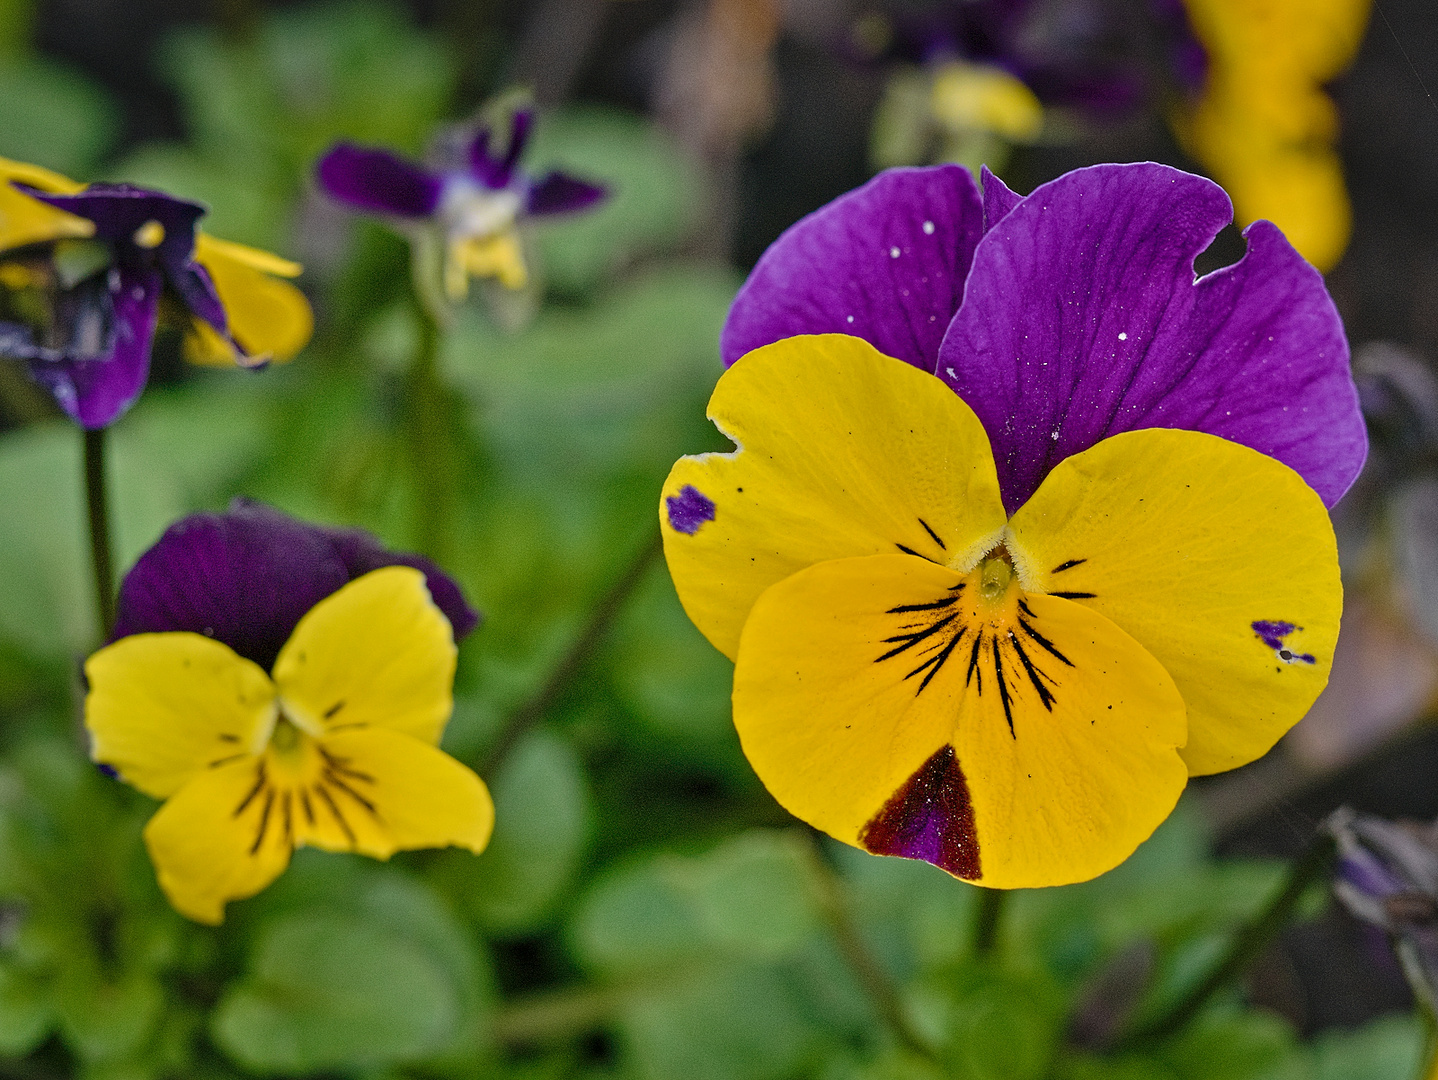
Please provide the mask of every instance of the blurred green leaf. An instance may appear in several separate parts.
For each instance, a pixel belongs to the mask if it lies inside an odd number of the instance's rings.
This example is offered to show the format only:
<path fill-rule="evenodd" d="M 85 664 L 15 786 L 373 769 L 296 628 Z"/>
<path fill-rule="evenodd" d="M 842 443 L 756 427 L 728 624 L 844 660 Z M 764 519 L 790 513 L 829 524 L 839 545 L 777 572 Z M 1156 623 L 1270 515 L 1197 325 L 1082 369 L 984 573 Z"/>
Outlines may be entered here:
<path fill-rule="evenodd" d="M 420 1057 L 438 1050 L 452 1036 L 460 1020 L 460 1003 L 455 986 L 437 959 L 423 949 L 369 921 L 342 915 L 298 913 L 279 917 L 261 931 L 248 978 L 226 992 L 212 1017 L 212 1032 L 218 1044 L 245 1067 L 269 1075 L 351 1067 L 370 1067 Z"/>
<path fill-rule="evenodd" d="M 68 1045 L 84 1060 L 103 1061 L 129 1057 L 138 1052 L 153 1033 L 165 1004 L 163 986 L 151 975 L 135 971 L 119 979 L 108 978 L 96 967 L 70 965 L 58 981 L 54 999 L 62 1034 Z"/>
<path fill-rule="evenodd" d="M 81 465 L 80 432 L 71 425 L 57 423 L 26 428 L 0 436 L 0 505 L 25 508 L 25 513 L 0 515 L 0 635 L 36 656 L 69 657 L 87 652 L 94 644 L 89 555 Z M 259 457 L 266 444 L 266 389 L 253 381 L 260 376 L 237 372 L 220 374 L 174 390 L 150 392 L 112 431 L 111 476 L 117 565 L 125 568 L 170 525 L 187 511 L 222 503 L 222 492 Z"/>
<path fill-rule="evenodd" d="M 0 964 L 0 1055 L 22 1056 L 28 1053 L 47 1036 L 54 1023 L 48 992 L 41 981 L 18 971 L 7 965 Z"/>
<path fill-rule="evenodd" d="M 1309 1074 L 1308 1064 L 1292 1028 L 1277 1016 L 1263 1012 L 1253 1011 L 1209 1018 L 1200 1021 L 1172 1041 L 1159 1056 L 1169 1065 L 1180 1080 L 1305 1080 Z"/>
<path fill-rule="evenodd" d="M 616 111 L 590 107 L 566 109 L 543 117 L 536 127 L 532 148 L 524 165 L 536 175 L 555 169 L 608 186 L 606 202 L 584 213 L 537 222 L 534 230 L 548 287 L 561 294 L 580 295 L 593 291 L 615 271 L 643 254 L 672 248 L 698 218 L 704 196 L 699 175 L 670 137 L 644 119 Z"/>
<path fill-rule="evenodd" d="M 575 873 L 582 852 L 592 810 L 582 766 L 570 743 L 553 732 L 540 730 L 531 734 L 507 756 L 491 787 L 496 807 L 496 831 L 487 849 L 478 858 L 459 851 L 447 852 L 435 872 L 487 934 L 507 938 L 531 932 L 541 925 Z"/>
<path fill-rule="evenodd" d="M 1385 1080 L 1418 1076 L 1425 1047 L 1425 1038 L 1422 1026 L 1414 1015 L 1388 1016 L 1353 1030 L 1332 1030 L 1321 1033 L 1312 1043 L 1311 1052 L 1314 1064 L 1314 1080 Z"/>
<path fill-rule="evenodd" d="M 105 92 L 80 73 L 44 58 L 11 56 L 0 59 L 0 102 L 0 156 L 41 165 L 82 181 L 92 178 L 88 175 L 118 137 L 119 113 Z"/>
<path fill-rule="evenodd" d="M 1035 1080 L 1048 1074 L 1065 1028 L 1066 1002 L 1055 982 L 1044 972 L 1023 973 L 988 964 L 967 964 L 938 971 L 913 988 L 910 995 L 917 1020 L 935 1045 L 944 1047 L 944 1058 L 955 1076 L 970 1080 Z"/>

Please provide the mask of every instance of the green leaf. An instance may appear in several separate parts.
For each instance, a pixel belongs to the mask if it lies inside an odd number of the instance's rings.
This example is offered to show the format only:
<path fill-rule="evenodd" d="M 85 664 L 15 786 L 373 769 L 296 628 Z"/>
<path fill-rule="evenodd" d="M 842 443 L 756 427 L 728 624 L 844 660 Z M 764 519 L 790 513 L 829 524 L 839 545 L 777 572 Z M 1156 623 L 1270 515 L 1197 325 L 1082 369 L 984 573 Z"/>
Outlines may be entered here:
<path fill-rule="evenodd" d="M 584 964 L 611 974 L 717 957 L 773 960 L 792 954 L 819 925 L 817 898 L 803 841 L 792 834 L 755 830 L 729 839 L 704 856 L 692 858 L 663 854 L 611 873 L 596 885 L 581 906 L 572 932 L 576 951 Z"/>
<path fill-rule="evenodd" d="M 0 1055 L 22 1057 L 41 1043 L 53 1027 L 54 1020 L 47 990 L 43 983 L 7 965 L 0 965 Z"/>
<path fill-rule="evenodd" d="M 97 967 L 86 964 L 70 964 L 56 983 L 54 999 L 61 1033 L 68 1046 L 83 1060 L 102 1061 L 125 1058 L 136 1054 L 152 1034 L 164 1007 L 164 989 L 153 975 L 133 971 L 113 981 L 102 974 Z"/>
<path fill-rule="evenodd" d="M 582 766 L 569 741 L 547 730 L 532 733 L 509 754 L 491 786 L 496 808 L 496 831 L 487 849 L 477 857 L 459 851 L 447 852 L 435 872 L 489 936 L 510 937 L 532 932 L 541 925 L 575 873 L 582 854 L 592 808 Z"/>
<path fill-rule="evenodd" d="M 1177 1037 L 1157 1056 L 1173 1069 L 1179 1080 L 1307 1080 L 1310 1074 L 1308 1063 L 1291 1027 L 1277 1016 L 1255 1011 L 1208 1018 Z"/>
<path fill-rule="evenodd" d="M 455 1032 L 462 1011 L 454 983 L 435 956 L 372 921 L 343 915 L 299 913 L 274 919 L 260 934 L 249 977 L 227 991 L 212 1017 L 212 1035 L 224 1050 L 248 1069 L 270 1075 L 336 1068 L 372 1067 L 423 1057 L 440 1049 Z"/>
<path fill-rule="evenodd" d="M 537 175 L 554 168 L 608 186 L 608 198 L 595 209 L 535 224 L 542 269 L 548 285 L 556 292 L 573 295 L 593 291 L 615 270 L 645 253 L 673 246 L 694 223 L 702 206 L 703 193 L 698 174 L 671 138 L 649 122 L 630 114 L 590 107 L 568 109 L 544 116 L 536 127 L 533 144 L 524 166 Z"/>
<path fill-rule="evenodd" d="M 1321 1033 L 1312 1043 L 1311 1052 L 1315 1067 L 1313 1080 L 1386 1080 L 1418 1076 L 1425 1047 L 1425 1039 L 1421 1024 L 1411 1015 L 1385 1017 L 1355 1030 L 1332 1030 Z"/>

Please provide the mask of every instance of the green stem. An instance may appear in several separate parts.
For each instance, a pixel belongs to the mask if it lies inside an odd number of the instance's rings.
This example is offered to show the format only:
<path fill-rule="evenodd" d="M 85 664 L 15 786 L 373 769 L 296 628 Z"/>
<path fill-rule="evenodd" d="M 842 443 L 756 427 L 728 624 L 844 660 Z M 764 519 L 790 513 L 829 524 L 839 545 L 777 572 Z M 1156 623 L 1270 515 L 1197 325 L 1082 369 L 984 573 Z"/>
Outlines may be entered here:
<path fill-rule="evenodd" d="M 493 744 L 475 768 L 481 775 L 490 776 L 523 735 L 543 717 L 590 656 L 633 591 L 662 552 L 662 537 L 656 532 L 642 548 L 596 604 L 583 628 L 535 695 L 512 713 Z"/>
<path fill-rule="evenodd" d="M 806 830 L 809 842 L 809 863 L 818 887 L 821 910 L 833 938 L 845 960 L 895 1038 L 910 1052 L 924 1059 L 942 1073 L 946 1071 L 932 1048 L 914 1029 L 905 1013 L 899 991 L 888 973 L 873 954 L 861 933 L 849 907 L 845 883 L 824 856 L 816 832 Z"/>
<path fill-rule="evenodd" d="M 455 492 L 453 458 L 447 423 L 446 390 L 439 376 L 438 355 L 441 336 L 439 326 L 426 305 L 417 296 L 414 307 L 418 332 L 418 347 L 410 370 L 406 406 L 407 433 L 415 487 L 412 524 L 413 542 L 417 550 L 438 562 L 445 561 Z"/>
<path fill-rule="evenodd" d="M 973 926 L 973 949 L 975 957 L 983 957 L 992 953 L 996 944 L 1008 894 L 1007 890 L 989 888 L 978 886 L 979 898 Z"/>
<path fill-rule="evenodd" d="M 84 447 L 84 477 L 87 500 L 89 535 L 98 626 L 102 640 L 109 637 L 115 618 L 115 589 L 110 530 L 110 518 L 106 471 L 106 428 L 83 429 Z"/>
<path fill-rule="evenodd" d="M 496 1040 L 507 1045 L 526 1045 L 550 1043 L 580 1036 L 602 1027 L 609 1022 L 624 1002 L 623 988 L 599 988 L 582 986 L 538 994 L 502 1007 L 493 1018 L 492 1031 Z"/>
<path fill-rule="evenodd" d="M 1204 1009 L 1218 992 L 1240 976 L 1287 924 L 1304 895 L 1313 884 L 1329 875 L 1336 853 L 1334 840 L 1326 834 L 1317 835 L 1290 865 L 1283 884 L 1258 913 L 1235 932 L 1227 947 L 1206 974 L 1183 995 L 1155 1017 L 1129 1032 L 1118 1044 L 1117 1049 L 1124 1050 L 1159 1042 L 1180 1031 Z"/>

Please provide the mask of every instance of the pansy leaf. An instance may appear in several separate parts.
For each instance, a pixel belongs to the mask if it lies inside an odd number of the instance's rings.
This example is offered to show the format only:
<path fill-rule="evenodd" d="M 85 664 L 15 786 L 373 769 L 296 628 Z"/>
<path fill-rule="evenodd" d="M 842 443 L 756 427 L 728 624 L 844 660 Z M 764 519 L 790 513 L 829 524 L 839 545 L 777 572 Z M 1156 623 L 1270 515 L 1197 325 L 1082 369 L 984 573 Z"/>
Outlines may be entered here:
<path fill-rule="evenodd" d="M 12 964 L 0 965 L 0 1053 L 12 1057 L 23 1057 L 38 1045 L 50 1031 L 54 1021 L 47 988 L 44 983 L 16 969 Z"/>
<path fill-rule="evenodd" d="M 792 225 L 763 255 L 735 300 L 721 338 L 721 351 L 726 365 L 761 346 L 795 335 L 841 333 L 863 337 L 881 352 L 932 372 L 949 320 L 964 294 L 965 281 L 983 226 L 983 206 L 972 174 L 959 165 L 890 170 Z"/>
<path fill-rule="evenodd" d="M 947 331 L 936 370 L 976 411 L 991 439 L 1007 509 L 1017 510 L 1058 462 L 1118 432 L 1147 427 L 1185 428 L 1222 436 L 1274 457 L 1298 471 L 1330 507 L 1348 489 L 1365 459 L 1366 441 L 1341 322 L 1319 274 L 1304 262 L 1273 225 L 1260 221 L 1245 231 L 1249 251 L 1241 261 L 1195 281 L 1192 262 L 1231 218 L 1231 206 L 1221 189 L 1209 181 L 1159 164 L 1100 165 L 1075 171 L 1037 189 L 990 230 L 977 247 L 963 302 Z"/>
<path fill-rule="evenodd" d="M 460 1020 L 460 1001 L 442 966 L 414 944 L 361 919 L 341 914 L 298 913 L 274 919 L 261 933 L 249 977 L 226 992 L 212 1017 L 212 1031 L 218 1046 L 247 1068 L 266 1076 L 385 1065 L 424 1056 L 441 1048 Z"/>

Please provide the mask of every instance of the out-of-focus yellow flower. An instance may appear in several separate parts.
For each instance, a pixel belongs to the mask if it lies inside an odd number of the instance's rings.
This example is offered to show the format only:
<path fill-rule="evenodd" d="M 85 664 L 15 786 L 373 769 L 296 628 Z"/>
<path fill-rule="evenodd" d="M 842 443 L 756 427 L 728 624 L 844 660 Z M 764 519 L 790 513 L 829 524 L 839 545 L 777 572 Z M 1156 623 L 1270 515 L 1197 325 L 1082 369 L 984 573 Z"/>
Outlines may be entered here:
<path fill-rule="evenodd" d="M 935 74 L 930 97 L 930 110 L 934 118 L 951 133 L 967 130 L 993 133 L 1013 142 L 1030 142 L 1038 136 L 1043 124 L 1043 110 L 1038 98 L 1031 89 L 1015 76 L 995 66 L 952 60 L 943 64 Z"/>
<path fill-rule="evenodd" d="M 1351 64 L 1368 22 L 1371 0 L 1185 0 L 1194 31 L 1209 55 L 1209 72 L 1202 99 L 1175 124 L 1185 147 L 1230 192 L 1240 224 L 1263 218 L 1276 222 L 1301 254 L 1322 271 L 1331 270 L 1345 251 L 1351 231 L 1351 210 L 1335 145 L 1338 129 L 1337 109 L 1322 87 Z"/>

